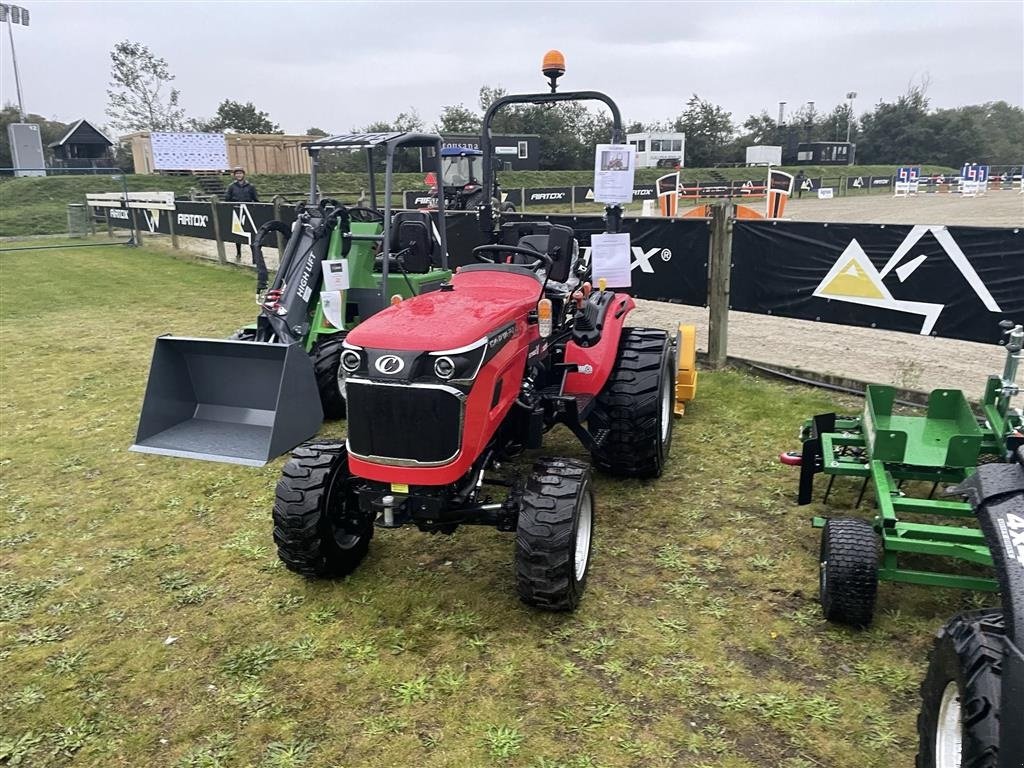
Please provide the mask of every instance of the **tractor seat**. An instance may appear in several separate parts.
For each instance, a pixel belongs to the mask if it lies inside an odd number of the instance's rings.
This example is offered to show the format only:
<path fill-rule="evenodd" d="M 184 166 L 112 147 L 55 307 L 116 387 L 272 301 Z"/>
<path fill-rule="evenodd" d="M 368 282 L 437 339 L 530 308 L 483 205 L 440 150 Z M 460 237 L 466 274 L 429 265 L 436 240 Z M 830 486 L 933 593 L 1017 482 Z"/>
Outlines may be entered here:
<path fill-rule="evenodd" d="M 428 213 L 418 211 L 401 211 L 394 214 L 391 222 L 390 237 L 389 271 L 399 271 L 418 274 L 427 273 L 435 264 L 440 265 L 440 246 L 433 234 L 434 224 Z M 375 257 L 374 272 L 383 271 L 383 254 Z"/>
<path fill-rule="evenodd" d="M 572 228 L 566 226 L 535 222 L 529 222 L 534 232 L 520 234 L 515 244 L 519 247 L 531 249 L 549 256 L 553 263 L 547 270 L 547 292 L 560 296 L 564 296 L 574 291 L 579 284 L 576 268 L 579 257 L 579 247 Z M 516 254 L 512 259 L 512 263 L 530 263 L 530 258 Z M 543 278 L 545 274 L 543 269 L 537 272 Z M 508 234 L 514 234 L 511 229 Z"/>

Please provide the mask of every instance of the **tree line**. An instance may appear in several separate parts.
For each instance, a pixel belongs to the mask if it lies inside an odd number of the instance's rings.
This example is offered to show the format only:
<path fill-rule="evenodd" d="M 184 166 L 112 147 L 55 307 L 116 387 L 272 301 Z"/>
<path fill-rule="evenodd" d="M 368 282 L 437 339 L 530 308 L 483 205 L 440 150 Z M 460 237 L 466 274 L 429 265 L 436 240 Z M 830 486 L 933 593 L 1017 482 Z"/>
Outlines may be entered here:
<path fill-rule="evenodd" d="M 780 125 L 766 110 L 737 123 L 730 111 L 694 93 L 683 105 L 678 116 L 660 122 L 627 122 L 627 132 L 672 131 L 685 133 L 685 166 L 704 167 L 744 162 L 746 146 L 757 144 L 791 146 L 798 142 L 846 140 L 847 131 L 857 147 L 858 164 L 935 164 L 956 167 L 967 161 L 996 165 L 1016 165 L 1024 162 L 1024 110 L 1005 101 L 942 109 L 930 108 L 926 83 L 908 85 L 906 92 L 890 102 L 881 101 L 857 117 L 845 102 L 821 113 L 809 102 Z M 111 76 L 107 109 L 110 132 L 194 130 L 207 132 L 284 133 L 268 114 L 251 103 L 223 99 L 212 117 L 187 117 L 167 63 L 139 42 L 121 41 L 111 51 Z M 492 123 L 494 132 L 539 135 L 541 170 L 587 169 L 593 166 L 593 145 L 609 141 L 612 126 L 608 115 L 575 101 L 552 105 L 514 105 L 503 110 Z M 501 87 L 481 86 L 476 109 L 459 104 L 445 106 L 431 126 L 412 108 L 389 119 L 350 129 L 354 131 L 431 130 L 439 133 L 479 134 L 485 109 L 506 93 Z M 7 104 L 0 113 L 0 166 L 11 166 L 5 125 L 17 119 L 17 110 Z M 327 170 L 362 171 L 364 161 L 360 155 L 338 154 L 327 160 Z M 44 142 L 56 140 L 68 126 L 36 116 L 29 120 L 41 123 Z M 398 158 L 399 170 L 418 170 L 418 160 L 412 156 Z M 330 132 L 310 126 L 305 135 L 324 136 Z"/>

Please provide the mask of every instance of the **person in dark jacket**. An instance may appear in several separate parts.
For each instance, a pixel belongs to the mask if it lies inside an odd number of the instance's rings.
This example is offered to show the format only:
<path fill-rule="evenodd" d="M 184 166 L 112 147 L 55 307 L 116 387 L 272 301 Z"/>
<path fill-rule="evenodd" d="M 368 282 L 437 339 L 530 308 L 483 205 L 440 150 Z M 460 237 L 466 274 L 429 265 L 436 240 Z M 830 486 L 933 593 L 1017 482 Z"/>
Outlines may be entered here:
<path fill-rule="evenodd" d="M 225 193 L 224 202 L 237 202 L 241 203 L 250 202 L 258 202 L 258 198 L 256 189 L 254 185 L 247 181 L 244 168 L 236 166 L 233 170 L 234 181 L 229 185 Z M 240 259 L 241 253 L 241 244 L 236 242 L 236 261 Z M 255 263 L 255 257 L 253 254 L 253 260 Z"/>
<path fill-rule="evenodd" d="M 804 190 L 804 184 L 806 177 L 802 168 L 798 173 L 794 180 L 794 190 L 796 193 L 798 199 L 802 198 L 802 194 Z"/>

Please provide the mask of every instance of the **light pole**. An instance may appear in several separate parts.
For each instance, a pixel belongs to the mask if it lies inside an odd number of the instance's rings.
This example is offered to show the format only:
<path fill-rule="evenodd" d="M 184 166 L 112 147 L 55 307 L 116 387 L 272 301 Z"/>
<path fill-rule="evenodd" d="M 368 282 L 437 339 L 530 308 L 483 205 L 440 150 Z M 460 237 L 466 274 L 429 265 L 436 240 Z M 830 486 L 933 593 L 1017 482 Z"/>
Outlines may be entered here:
<path fill-rule="evenodd" d="M 29 26 L 30 15 L 28 10 L 17 6 L 0 3 L 0 22 L 6 21 L 8 26 L 14 75 L 18 100 L 20 122 L 25 123 L 25 115 L 20 78 L 16 57 L 13 34 L 13 24 L 19 23 L 25 26 Z"/>
<path fill-rule="evenodd" d="M 851 91 L 845 95 L 849 102 L 849 106 L 847 118 L 847 123 L 846 142 L 849 143 L 851 136 L 851 130 L 853 115 L 853 101 L 857 96 L 857 92 Z"/>

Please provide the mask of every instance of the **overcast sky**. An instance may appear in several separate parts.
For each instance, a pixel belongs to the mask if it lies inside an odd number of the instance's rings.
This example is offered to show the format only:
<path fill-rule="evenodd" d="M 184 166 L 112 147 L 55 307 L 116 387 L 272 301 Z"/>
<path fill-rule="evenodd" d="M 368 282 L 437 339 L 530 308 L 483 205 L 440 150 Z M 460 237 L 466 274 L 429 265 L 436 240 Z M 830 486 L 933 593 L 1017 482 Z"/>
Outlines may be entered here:
<path fill-rule="evenodd" d="M 869 3 L 681 2 L 384 2 L 123 2 L 14 0 L 31 11 L 31 27 L 13 28 L 27 111 L 68 122 L 83 117 L 104 125 L 111 47 L 124 38 L 142 43 L 167 60 L 188 116 L 211 116 L 222 98 L 254 102 L 288 133 L 303 133 L 311 125 L 340 133 L 415 107 L 430 128 L 443 105 L 462 103 L 475 109 L 481 84 L 500 85 L 515 93 L 544 89 L 538 63 L 546 49 L 559 47 L 568 62 L 562 88 L 603 90 L 618 102 L 626 120 L 655 121 L 677 116 L 691 92 L 724 106 L 738 123 L 765 108 L 774 118 L 783 99 L 793 110 L 811 99 L 825 112 L 854 90 L 858 115 L 880 99 L 892 100 L 926 74 L 932 107 L 951 107 L 997 100 L 1024 103 L 1024 2 Z M 7 30 L 2 31 L 2 101 L 16 102 Z"/>

